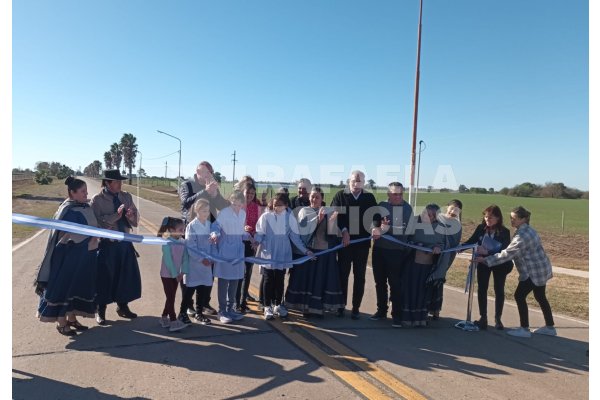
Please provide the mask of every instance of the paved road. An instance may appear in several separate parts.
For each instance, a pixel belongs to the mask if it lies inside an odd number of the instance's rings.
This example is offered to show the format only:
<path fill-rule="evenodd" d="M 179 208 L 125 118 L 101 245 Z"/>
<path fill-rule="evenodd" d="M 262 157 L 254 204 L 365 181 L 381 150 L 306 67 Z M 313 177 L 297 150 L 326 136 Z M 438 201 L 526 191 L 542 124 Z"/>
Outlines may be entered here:
<path fill-rule="evenodd" d="M 466 296 L 458 290 L 446 288 L 442 318 L 426 329 L 392 329 L 390 320 L 374 322 L 367 318 L 375 309 L 373 280 L 369 269 L 361 321 L 331 317 L 314 321 L 292 316 L 288 322 L 265 322 L 256 312 L 235 325 L 192 326 L 176 334 L 170 334 L 158 326 L 157 317 L 162 309 L 164 297 L 158 276 L 160 249 L 156 246 L 138 246 L 143 283 L 143 298 L 130 305 L 140 316 L 131 322 L 117 317 L 114 304 L 107 311 L 108 327 L 95 326 L 92 320 L 82 320 L 93 328 L 73 339 L 58 335 L 52 324 L 42 324 L 33 317 L 37 301 L 31 285 L 34 275 L 33 267 L 40 261 L 46 234 L 13 251 L 13 399 L 89 398 L 93 399 L 134 398 L 138 399 L 235 398 L 383 398 L 415 398 L 454 399 L 458 398 L 539 399 L 588 398 L 589 370 L 586 352 L 589 346 L 589 328 L 587 323 L 557 316 L 556 323 L 560 337 L 513 338 L 500 331 L 464 332 L 452 326 L 465 317 Z M 140 199 L 140 209 L 145 222 L 139 233 L 148 234 L 163 216 L 178 213 Z M 507 327 L 518 323 L 516 306 L 507 303 L 504 320 Z M 543 325 L 543 319 L 539 312 L 531 310 L 532 327 Z M 89 193 L 98 191 L 97 183 L 89 182 Z M 213 289 L 213 305 L 216 305 L 216 293 Z"/>

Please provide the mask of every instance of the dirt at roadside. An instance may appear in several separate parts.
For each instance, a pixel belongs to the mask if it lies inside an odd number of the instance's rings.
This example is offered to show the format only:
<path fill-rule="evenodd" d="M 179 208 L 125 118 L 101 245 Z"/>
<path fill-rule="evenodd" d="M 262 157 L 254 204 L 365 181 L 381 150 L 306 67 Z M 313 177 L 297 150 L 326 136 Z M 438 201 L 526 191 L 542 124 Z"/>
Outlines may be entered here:
<path fill-rule="evenodd" d="M 583 235 L 571 234 L 558 235 L 554 233 L 539 232 L 543 246 L 547 253 L 551 261 L 553 266 L 589 271 L 589 237 Z M 463 235 L 462 240 L 468 239 L 470 234 L 474 231 L 476 225 L 467 223 L 463 227 Z M 511 238 L 514 233 L 514 229 L 511 229 Z"/>

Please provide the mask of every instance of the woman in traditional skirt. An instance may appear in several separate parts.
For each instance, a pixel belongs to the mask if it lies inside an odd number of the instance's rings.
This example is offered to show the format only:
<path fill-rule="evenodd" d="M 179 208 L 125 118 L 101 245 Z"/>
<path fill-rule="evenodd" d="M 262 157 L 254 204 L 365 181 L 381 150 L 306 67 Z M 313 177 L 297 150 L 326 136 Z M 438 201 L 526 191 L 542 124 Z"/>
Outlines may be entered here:
<path fill-rule="evenodd" d="M 322 317 L 325 311 L 336 310 L 345 306 L 339 278 L 338 266 L 335 251 L 318 256 L 315 260 L 310 260 L 302 264 L 296 265 L 290 277 L 286 293 L 286 307 L 302 311 L 305 317 L 314 314 Z M 337 235 L 336 214 L 322 206 L 324 197 L 321 187 L 316 186 L 311 189 L 309 198 L 311 207 L 305 207 L 301 209 L 298 215 L 299 222 L 300 236 L 306 247 L 315 253 L 334 247 L 340 242 Z"/>
<path fill-rule="evenodd" d="M 67 336 L 75 336 L 77 331 L 82 331 L 89 328 L 77 321 L 76 316 L 93 317 L 96 309 L 95 296 L 96 291 L 95 285 L 97 266 L 96 262 L 98 243 L 98 238 L 53 230 L 52 229 L 47 245 L 46 251 L 36 279 L 36 292 L 41 296 L 37 314 L 39 319 L 44 322 L 57 322 L 57 329 L 60 334 Z M 68 198 L 61 204 L 53 219 L 72 222 L 84 225 L 97 226 L 96 218 L 88 203 L 87 194 L 87 187 L 84 181 L 69 176 L 65 182 L 68 188 Z"/>
<path fill-rule="evenodd" d="M 414 250 L 414 254 L 405 267 L 401 282 L 401 302 L 402 306 L 401 319 L 401 323 L 403 327 L 421 327 L 427 325 L 428 303 L 426 299 L 426 281 L 435 263 L 435 255 L 440 253 L 443 248 L 444 242 L 444 235 L 435 231 L 438 226 L 437 215 L 440 209 L 436 204 L 428 204 L 419 217 L 413 234 L 410 240 L 415 244 L 432 249 L 432 253 L 419 250 Z"/>
<path fill-rule="evenodd" d="M 131 242 L 102 239 L 99 244 L 98 263 L 97 295 L 98 309 L 95 320 L 100 326 L 105 324 L 105 315 L 107 304 L 117 302 L 117 314 L 124 318 L 136 318 L 137 314 L 133 313 L 128 307 L 128 303 L 141 297 L 141 278 L 137 258 L 137 254 Z M 126 179 L 116 170 L 105 170 L 103 179 L 101 192 L 93 197 L 90 204 L 96 216 L 98 223 L 101 228 L 130 233 L 133 227 L 137 227 L 139 218 L 138 212 L 130 194 L 121 190 L 122 181 Z"/>

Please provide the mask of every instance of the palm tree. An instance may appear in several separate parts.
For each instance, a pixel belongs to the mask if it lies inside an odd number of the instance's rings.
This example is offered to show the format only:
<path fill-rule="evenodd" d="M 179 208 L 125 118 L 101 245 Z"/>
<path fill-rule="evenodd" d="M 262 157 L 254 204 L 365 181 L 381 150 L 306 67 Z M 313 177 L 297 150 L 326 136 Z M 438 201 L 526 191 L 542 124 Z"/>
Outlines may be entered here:
<path fill-rule="evenodd" d="M 137 151 L 136 137 L 130 133 L 125 133 L 122 137 L 119 146 L 122 152 L 123 158 L 123 162 L 124 168 L 127 168 L 129 172 L 129 184 L 132 185 L 132 170 L 135 164 L 135 160 Z"/>
<path fill-rule="evenodd" d="M 122 152 L 118 144 L 116 142 L 111 145 L 110 150 L 112 161 L 112 167 L 118 170 L 120 170 L 121 163 L 122 159 Z"/>
<path fill-rule="evenodd" d="M 112 155 L 110 151 L 108 151 L 104 153 L 104 160 L 105 168 L 108 169 L 112 169 Z"/>
<path fill-rule="evenodd" d="M 92 164 L 91 163 L 93 171 L 95 177 L 99 176 L 101 172 L 102 168 L 102 163 L 98 160 L 94 160 Z"/>

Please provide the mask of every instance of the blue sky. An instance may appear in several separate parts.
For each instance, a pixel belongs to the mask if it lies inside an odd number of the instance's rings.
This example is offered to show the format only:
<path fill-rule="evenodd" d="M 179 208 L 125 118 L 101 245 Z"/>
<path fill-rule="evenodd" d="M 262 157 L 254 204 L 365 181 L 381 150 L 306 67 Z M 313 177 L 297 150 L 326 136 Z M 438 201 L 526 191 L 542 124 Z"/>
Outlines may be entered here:
<path fill-rule="evenodd" d="M 396 178 L 407 184 L 406 170 L 410 164 L 418 13 L 418 1 L 305 0 L 301 1 L 106 1 L 98 2 L 21 0 L 13 3 L 12 70 L 12 167 L 33 168 L 36 161 L 59 161 L 76 169 L 103 158 L 103 153 L 126 132 L 136 135 L 147 174 L 162 175 L 177 176 L 177 154 L 161 158 L 178 150 L 178 141 L 155 132 L 160 129 L 182 139 L 182 175 L 190 176 L 199 160 L 208 160 L 228 178 L 232 177 L 231 155 L 235 149 L 239 162 L 235 177 L 245 172 L 259 178 L 291 180 L 305 175 L 318 182 L 340 182 L 354 167 L 363 169 L 381 186 Z M 588 3 L 584 1 L 466 1 L 424 0 L 418 139 L 427 146 L 421 157 L 420 186 L 461 184 L 498 189 L 527 181 L 540 184 L 550 181 L 588 190 L 588 154 Z"/>

